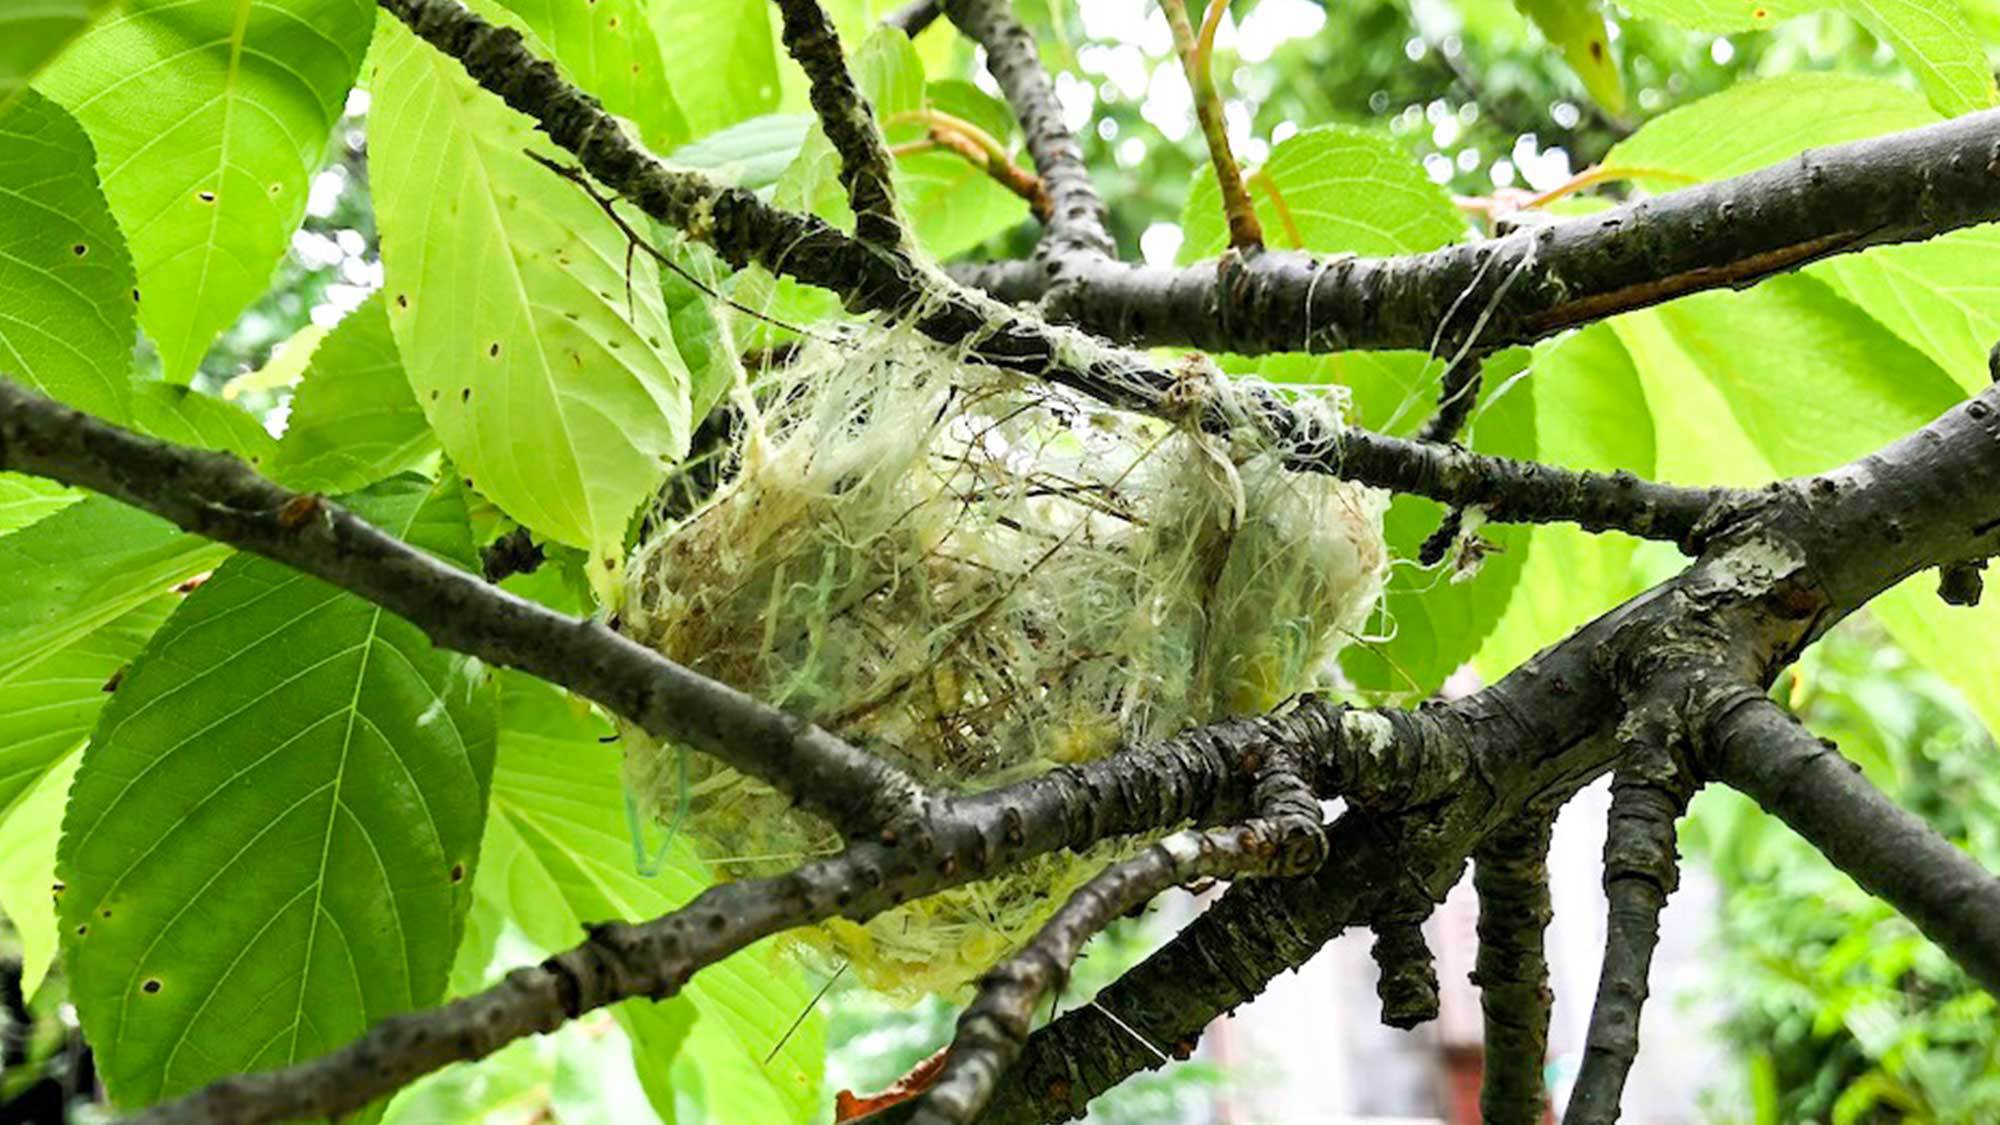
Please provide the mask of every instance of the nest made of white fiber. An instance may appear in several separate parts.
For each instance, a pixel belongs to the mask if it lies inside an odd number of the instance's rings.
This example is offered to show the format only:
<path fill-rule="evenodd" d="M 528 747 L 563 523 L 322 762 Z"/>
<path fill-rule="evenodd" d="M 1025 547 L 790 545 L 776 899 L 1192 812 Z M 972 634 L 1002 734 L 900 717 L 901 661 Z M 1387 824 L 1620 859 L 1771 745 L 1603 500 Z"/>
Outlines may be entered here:
<path fill-rule="evenodd" d="M 1171 734 L 1222 715 L 1261 712 L 1299 692 L 1329 685 L 1334 655 L 1376 604 L 1387 566 L 1380 522 L 1387 497 L 1358 485 L 1282 469 L 1280 449 L 1121 412 L 976 364 L 901 327 L 807 347 L 760 388 L 732 451 L 732 478 L 703 508 L 639 546 L 630 568 L 621 629 L 668 657 L 812 720 L 944 789 L 974 791 Z M 1007 875 L 912 902 L 862 925 L 838 919 L 800 936 L 847 959 L 865 984 L 900 998 L 958 990 L 1029 936 L 1064 898 L 1111 859 L 1138 846 L 1129 841 L 1037 860 Z M 698 849 L 724 878 L 770 873 L 838 848 L 836 835 L 774 791 L 707 758 L 626 730 L 628 777 L 639 805 L 667 822 L 682 808 Z M 1337 400 L 1316 399 L 1328 432 L 1338 434 Z M 1209 367 L 1201 393 L 1235 394 Z"/>

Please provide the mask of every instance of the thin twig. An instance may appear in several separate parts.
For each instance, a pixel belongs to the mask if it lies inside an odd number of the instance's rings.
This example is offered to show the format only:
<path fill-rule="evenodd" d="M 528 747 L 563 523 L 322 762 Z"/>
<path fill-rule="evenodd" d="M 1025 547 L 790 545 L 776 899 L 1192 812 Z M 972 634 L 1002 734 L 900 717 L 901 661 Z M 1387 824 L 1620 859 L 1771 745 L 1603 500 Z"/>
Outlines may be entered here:
<path fill-rule="evenodd" d="M 1213 83 L 1210 66 L 1215 30 L 1228 6 L 1228 0 L 1210 0 L 1199 32 L 1192 26 L 1184 0 L 1162 0 L 1162 6 L 1173 34 L 1192 93 L 1194 107 L 1209 153 L 1210 161 L 1219 186 L 1232 249 L 1248 253 L 1263 248 L 1263 233 L 1239 166 L 1231 150 L 1222 103 Z"/>
<path fill-rule="evenodd" d="M 1042 242 L 1043 250 L 1050 259 L 1109 258 L 1117 249 L 1108 231 L 1105 208 L 1084 164 L 1080 145 L 1064 120 L 1052 81 L 1042 64 L 1039 45 L 1008 9 L 1007 0 L 943 0 L 945 13 L 961 31 L 985 48 L 988 68 L 1020 123 L 1030 155 L 1052 203 Z"/>

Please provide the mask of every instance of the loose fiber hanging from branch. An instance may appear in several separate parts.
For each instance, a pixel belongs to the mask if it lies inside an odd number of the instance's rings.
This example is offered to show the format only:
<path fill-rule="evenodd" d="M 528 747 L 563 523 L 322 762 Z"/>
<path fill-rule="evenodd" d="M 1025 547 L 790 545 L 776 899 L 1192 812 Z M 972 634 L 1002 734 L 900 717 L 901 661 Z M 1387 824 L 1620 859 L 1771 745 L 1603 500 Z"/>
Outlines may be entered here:
<path fill-rule="evenodd" d="M 1245 425 L 1231 438 L 1107 409 L 1052 387 L 969 363 L 908 329 L 886 326 L 834 346 L 810 343 L 764 387 L 735 447 L 732 479 L 705 507 L 641 545 L 632 562 L 621 628 L 667 656 L 813 720 L 947 790 L 972 791 L 1106 754 L 1125 740 L 1155 740 L 1220 715 L 1266 711 L 1294 693 L 1328 685 L 1334 655 L 1378 601 L 1385 568 L 1381 494 L 1346 482 L 1282 470 L 1282 454 Z M 866 984 L 901 997 L 958 990 L 1032 933 L 1057 904 L 1130 843 L 1038 859 L 1015 873 L 906 905 L 863 925 L 836 920 L 804 937 L 845 957 Z M 640 805 L 671 821 L 688 781 L 690 835 L 724 877 L 770 872 L 837 845 L 834 833 L 774 792 L 697 753 L 656 744 L 628 728 L 628 778 Z M 1231 385 L 1214 373 L 1188 375 L 1192 395 L 1232 395 Z"/>

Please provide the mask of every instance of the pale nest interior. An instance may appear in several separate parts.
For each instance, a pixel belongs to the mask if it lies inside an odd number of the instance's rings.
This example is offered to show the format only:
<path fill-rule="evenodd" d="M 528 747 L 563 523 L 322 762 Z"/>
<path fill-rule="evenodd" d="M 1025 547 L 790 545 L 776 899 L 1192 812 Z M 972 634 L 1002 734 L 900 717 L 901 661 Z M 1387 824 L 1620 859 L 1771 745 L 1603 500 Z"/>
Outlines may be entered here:
<path fill-rule="evenodd" d="M 815 343 L 738 403 L 745 413 L 728 481 L 704 507 L 641 544 L 632 560 L 620 628 L 668 657 L 819 723 L 944 789 L 976 791 L 1228 714 L 1260 712 L 1333 680 L 1333 658 L 1378 601 L 1386 569 L 1381 492 L 1281 467 L 1282 449 L 1106 409 L 1061 390 L 972 364 L 903 328 L 880 328 L 834 343 Z M 865 984 L 900 997 L 957 990 L 1025 939 L 1072 890 L 1133 842 L 1042 859 L 1008 875 L 907 904 L 862 925 L 839 919 L 803 937 L 845 959 Z M 639 803 L 667 822 L 683 807 L 698 849 L 724 878 L 769 873 L 838 848 L 835 834 L 768 788 L 700 755 L 626 730 L 629 779 Z M 1190 394 L 1228 396 L 1236 390 L 1204 363 L 1189 370 Z M 1323 398 L 1327 431 L 1338 433 L 1338 400 Z"/>

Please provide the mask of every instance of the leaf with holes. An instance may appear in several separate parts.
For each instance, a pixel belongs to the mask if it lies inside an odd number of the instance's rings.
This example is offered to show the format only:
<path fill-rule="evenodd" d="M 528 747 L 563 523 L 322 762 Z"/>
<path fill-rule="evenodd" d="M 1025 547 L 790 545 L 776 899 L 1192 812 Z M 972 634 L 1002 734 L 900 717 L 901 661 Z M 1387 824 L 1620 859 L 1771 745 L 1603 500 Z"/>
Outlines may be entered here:
<path fill-rule="evenodd" d="M 376 7 L 366 0 L 131 0 L 116 15 L 93 26 L 36 84 L 74 112 L 94 141 L 106 195 L 131 244 L 141 295 L 139 322 L 158 346 L 168 379 L 183 380 L 196 368 L 215 336 L 264 291 L 305 210 L 309 177 L 318 169 L 369 41 Z"/>
<path fill-rule="evenodd" d="M 315 350 L 291 405 L 287 424 L 271 468 L 274 476 L 295 488 L 326 493 L 348 492 L 418 465 L 436 453 L 437 443 L 406 376 L 391 331 L 380 291 L 343 319 Z"/>
<path fill-rule="evenodd" d="M 0 112 L 0 232 L 0 289 L 7 297 L 0 314 L 0 373 L 92 414 L 119 422 L 127 418 L 135 325 L 132 303 L 133 270 L 123 237 L 99 187 L 90 140 L 66 110 L 31 90 Z"/>
<path fill-rule="evenodd" d="M 457 63 L 417 40 L 396 21 L 385 21 L 371 119 L 371 178 L 384 243 L 389 322 L 412 385 L 445 451 L 472 487 L 541 536 L 591 550 L 607 576 L 621 563 L 627 519 L 688 446 L 690 375 L 676 349 L 653 260 L 629 251 L 624 236 L 583 192 L 525 156 L 523 147 L 548 148 L 527 119 L 471 83 Z"/>
<path fill-rule="evenodd" d="M 226 564 L 163 625 L 105 710 L 76 777 L 60 847 L 61 929 L 73 996 L 110 1095 L 123 1106 L 151 1103 L 226 1074 L 277 1066 L 334 1049 L 389 1014 L 433 1002 L 442 993 L 478 853 L 492 756 L 491 681 L 475 662 L 435 649 L 417 628 L 358 598 L 267 560 L 245 556 Z M 400 477 L 350 501 L 356 513 L 414 544 L 464 564 L 472 555 L 464 505 L 456 488 Z"/>
<path fill-rule="evenodd" d="M 477 890 L 545 949 L 574 945 L 583 922 L 613 918 L 642 921 L 683 905 L 709 882 L 682 844 L 657 877 L 638 875 L 626 822 L 619 749 L 602 741 L 612 728 L 586 706 L 544 683 L 510 674 L 503 677 L 503 720 L 487 840 Z M 762 1061 L 813 998 L 797 970 L 767 941 L 701 971 L 677 997 L 663 1002 L 630 1000 L 615 1009 L 631 1037 L 640 1075 L 664 1115 L 671 1120 L 674 1089 L 698 1080 L 705 1115 L 721 1121 L 809 1120 L 817 1113 L 825 1028 L 809 1016 L 767 1066 Z"/>

